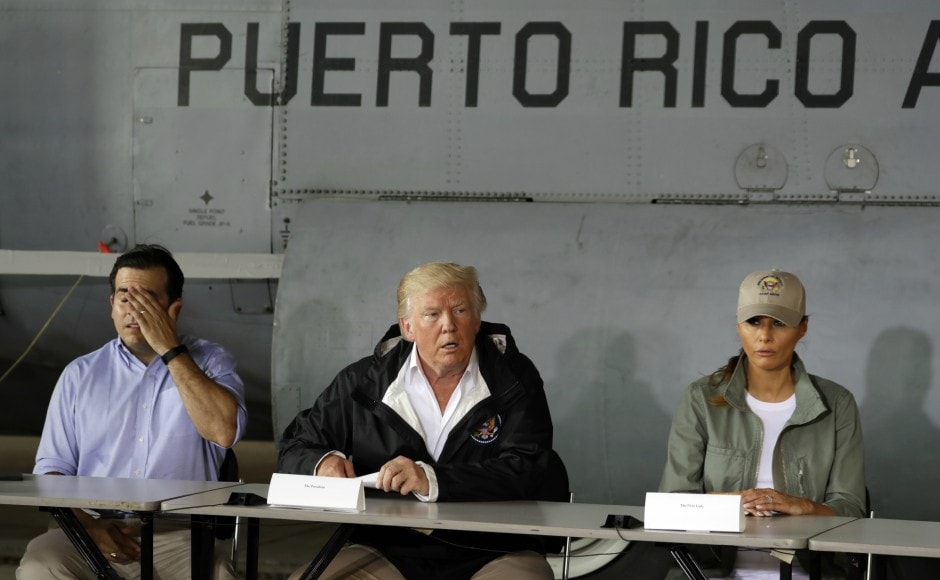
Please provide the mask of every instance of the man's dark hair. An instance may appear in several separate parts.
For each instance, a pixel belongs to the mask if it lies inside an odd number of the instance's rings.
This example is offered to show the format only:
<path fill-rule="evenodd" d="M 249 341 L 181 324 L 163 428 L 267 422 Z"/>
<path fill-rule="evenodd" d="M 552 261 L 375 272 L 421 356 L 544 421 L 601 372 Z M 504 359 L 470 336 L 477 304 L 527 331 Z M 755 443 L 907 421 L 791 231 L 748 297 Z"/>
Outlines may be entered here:
<path fill-rule="evenodd" d="M 178 264 L 172 256 L 171 252 L 161 245 L 153 244 L 138 244 L 130 250 L 120 255 L 115 262 L 109 277 L 112 296 L 116 292 L 115 280 L 118 270 L 122 268 L 144 269 L 157 268 L 164 268 L 167 274 L 167 286 L 166 290 L 171 303 L 182 296 L 182 290 L 184 282 L 184 275 Z"/>

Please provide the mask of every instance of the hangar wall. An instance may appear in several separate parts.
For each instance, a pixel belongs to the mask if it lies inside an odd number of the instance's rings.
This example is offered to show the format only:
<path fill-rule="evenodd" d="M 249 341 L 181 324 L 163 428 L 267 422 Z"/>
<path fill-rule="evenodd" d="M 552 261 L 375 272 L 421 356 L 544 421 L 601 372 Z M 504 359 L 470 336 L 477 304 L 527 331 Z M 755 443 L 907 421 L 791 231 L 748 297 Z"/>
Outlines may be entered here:
<path fill-rule="evenodd" d="M 555 423 L 555 446 L 566 461 L 578 501 L 635 504 L 659 484 L 671 416 L 686 385 L 718 368 L 740 347 L 735 330 L 738 285 L 749 271 L 774 267 L 799 274 L 806 288 L 810 330 L 797 350 L 810 372 L 840 383 L 853 392 L 861 409 L 866 445 L 868 484 L 881 517 L 940 518 L 940 508 L 909 492 L 911 480 L 925 485 L 940 484 L 940 467 L 922 457 L 940 439 L 940 377 L 936 347 L 940 342 L 940 312 L 933 303 L 940 286 L 940 259 L 929 242 L 940 234 L 934 212 L 911 208 L 664 206 L 654 205 L 319 201 L 304 204 L 285 257 L 274 321 L 272 380 L 275 430 L 280 431 L 299 409 L 307 407 L 343 366 L 368 355 L 395 318 L 397 284 L 401 276 L 417 264 L 437 259 L 476 265 L 490 305 L 483 318 L 509 324 L 520 348 L 541 370 Z"/>

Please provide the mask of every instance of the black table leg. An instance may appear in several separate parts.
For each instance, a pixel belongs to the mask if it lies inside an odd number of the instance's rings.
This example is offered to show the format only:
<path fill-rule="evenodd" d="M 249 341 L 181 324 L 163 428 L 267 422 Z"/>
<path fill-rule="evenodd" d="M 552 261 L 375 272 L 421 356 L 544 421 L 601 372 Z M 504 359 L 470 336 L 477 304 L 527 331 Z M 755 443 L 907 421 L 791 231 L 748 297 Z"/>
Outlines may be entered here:
<path fill-rule="evenodd" d="M 685 546 L 680 545 L 668 548 L 670 553 L 689 580 L 708 580 L 698 563 Z"/>
<path fill-rule="evenodd" d="M 331 561 L 343 546 L 349 538 L 354 530 L 354 524 L 341 524 L 336 530 L 309 566 L 302 576 L 302 580 L 314 580 L 319 578 Z"/>
<path fill-rule="evenodd" d="M 70 508 L 43 508 L 51 512 L 53 517 L 86 563 L 99 579 L 120 580 L 121 578 L 110 565 Z"/>
<path fill-rule="evenodd" d="M 154 524 L 153 514 L 149 512 L 140 512 L 139 514 L 141 521 L 140 539 L 141 551 L 141 580 L 153 580 L 153 546 Z"/>
<path fill-rule="evenodd" d="M 214 558 L 214 550 L 215 532 L 214 528 L 215 516 L 192 515 L 191 520 L 191 578 L 211 578 Z"/>
<path fill-rule="evenodd" d="M 246 580 L 258 580 L 258 558 L 260 538 L 260 520 L 257 518 L 247 518 L 247 544 L 246 567 Z"/>

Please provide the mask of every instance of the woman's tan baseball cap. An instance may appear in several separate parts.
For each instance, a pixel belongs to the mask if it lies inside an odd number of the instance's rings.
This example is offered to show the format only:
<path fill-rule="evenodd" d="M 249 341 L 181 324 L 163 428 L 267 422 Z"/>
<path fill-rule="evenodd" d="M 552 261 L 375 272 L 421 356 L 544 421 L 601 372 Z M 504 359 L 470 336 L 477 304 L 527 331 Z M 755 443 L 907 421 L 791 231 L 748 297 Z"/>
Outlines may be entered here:
<path fill-rule="evenodd" d="M 789 326 L 794 327 L 799 325 L 805 314 L 805 290 L 799 278 L 791 273 L 773 269 L 753 272 L 744 279 L 740 286 L 736 320 L 740 323 L 756 316 L 768 316 L 780 321 Z"/>

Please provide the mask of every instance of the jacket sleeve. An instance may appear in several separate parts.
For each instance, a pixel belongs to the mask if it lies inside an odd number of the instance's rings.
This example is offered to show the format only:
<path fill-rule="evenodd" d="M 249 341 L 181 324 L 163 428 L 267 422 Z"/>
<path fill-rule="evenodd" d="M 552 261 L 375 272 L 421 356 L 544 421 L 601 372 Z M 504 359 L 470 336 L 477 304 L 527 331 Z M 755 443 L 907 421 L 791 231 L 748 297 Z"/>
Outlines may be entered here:
<path fill-rule="evenodd" d="M 525 394 L 513 402 L 508 408 L 497 411 L 503 416 L 498 453 L 479 461 L 452 461 L 432 464 L 439 482 L 439 501 L 485 501 L 526 499 L 565 500 L 568 489 L 563 490 L 565 497 L 558 497 L 562 491 L 553 489 L 560 484 L 567 489 L 567 482 L 561 482 L 563 474 L 547 473 L 552 446 L 553 426 L 541 378 L 531 361 L 519 355 L 527 364 L 528 370 L 524 372 Z"/>
<path fill-rule="evenodd" d="M 865 499 L 866 495 L 864 467 L 864 453 L 860 415 L 854 398 L 849 391 L 844 390 L 834 403 L 836 430 L 835 437 L 836 443 L 835 456 L 831 470 L 824 503 L 840 516 L 865 517 Z"/>
<path fill-rule="evenodd" d="M 693 383 L 686 391 L 673 418 L 668 444 L 666 461 L 659 489 L 664 492 L 700 493 L 706 491 L 703 479 L 705 455 L 708 437 L 707 426 L 703 411 L 705 403 L 703 391 Z"/>
<path fill-rule="evenodd" d="M 346 369 L 338 375 L 328 387 L 319 396 L 312 407 L 299 413 L 286 428 L 278 443 L 278 472 L 306 475 L 313 475 L 316 465 L 325 454 L 331 451 L 340 451 L 348 454 L 351 448 L 352 402 L 349 395 L 350 370 Z"/>

